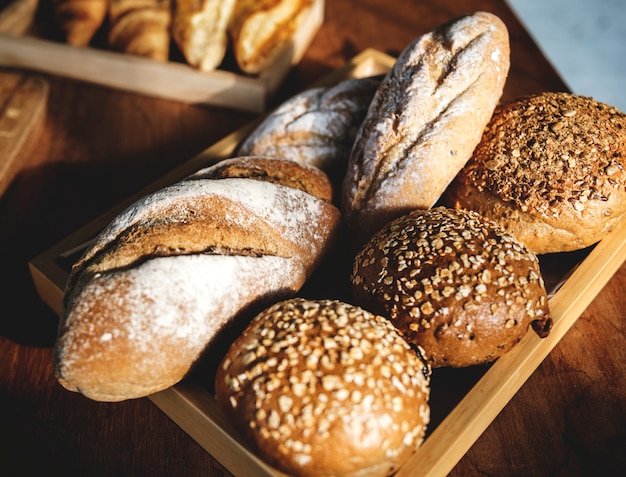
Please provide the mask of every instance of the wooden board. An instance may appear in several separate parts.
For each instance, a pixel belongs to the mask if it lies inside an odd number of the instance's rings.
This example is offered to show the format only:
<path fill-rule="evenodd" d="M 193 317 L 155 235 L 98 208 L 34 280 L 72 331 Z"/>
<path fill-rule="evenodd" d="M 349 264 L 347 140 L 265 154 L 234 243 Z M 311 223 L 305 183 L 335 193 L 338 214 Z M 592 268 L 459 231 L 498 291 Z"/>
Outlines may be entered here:
<path fill-rule="evenodd" d="M 292 47 L 277 59 L 271 67 L 256 77 L 219 69 L 211 72 L 202 72 L 188 65 L 172 61 L 162 62 L 90 47 L 79 48 L 33 36 L 23 35 L 35 15 L 31 5 L 37 0 L 16 0 L 0 14 L 0 66 L 38 71 L 150 96 L 175 100 L 187 103 L 216 105 L 256 113 L 263 112 L 293 65 L 299 62 L 323 22 L 325 0 L 315 0 L 311 13 L 294 37 Z"/>
<path fill-rule="evenodd" d="M 540 339 L 531 332 L 510 352 L 488 367 L 475 367 L 458 370 L 433 370 L 431 397 L 431 422 L 424 444 L 400 470 L 397 476 L 446 476 L 554 347 L 626 259 L 626 220 L 621 225 L 595 247 L 582 251 L 541 257 L 542 267 L 550 292 L 550 306 L 555 324 L 548 338 Z M 264 463 L 250 451 L 217 405 L 213 396 L 200 381 L 191 376 L 170 389 L 151 395 L 149 399 L 231 472 L 238 476 L 278 476 L 283 475 Z M 30 268 L 34 283 L 42 299 L 53 309 L 58 312 L 69 267 L 88 241 L 122 209 L 141 196 L 175 181 L 204 166 L 230 156 L 255 125 L 250 125 L 220 141 L 173 172 L 31 261 Z M 328 85 L 349 77 L 360 77 L 378 74 L 388 70 L 394 62 L 393 58 L 369 49 L 323 81 Z"/>
<path fill-rule="evenodd" d="M 44 124 L 48 93 L 48 84 L 44 79 L 35 76 L 12 72 L 0 71 L 0 198 L 21 167 L 21 155 L 29 142 Z"/>

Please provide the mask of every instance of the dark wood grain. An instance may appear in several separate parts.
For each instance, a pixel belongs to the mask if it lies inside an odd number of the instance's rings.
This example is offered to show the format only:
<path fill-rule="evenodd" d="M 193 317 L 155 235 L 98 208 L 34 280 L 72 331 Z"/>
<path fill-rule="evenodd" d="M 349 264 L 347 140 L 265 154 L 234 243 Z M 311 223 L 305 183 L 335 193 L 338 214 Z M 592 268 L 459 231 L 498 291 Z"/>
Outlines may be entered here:
<path fill-rule="evenodd" d="M 3 280 L 0 295 L 0 475 L 140 476 L 224 476 L 231 475 L 147 399 L 111 404 L 97 403 L 60 388 L 51 373 L 51 351 L 56 332 L 57 317 L 38 299 L 28 273 L 27 261 L 90 220 L 253 118 L 246 114 L 147 98 L 50 76 L 50 91 L 47 118 L 43 132 L 33 139 L 18 174 L 0 200 L 0 244 Z M 520 391 L 454 469 L 453 476 L 559 476 L 626 475 L 626 341 L 624 335 L 626 268 L 624 265 Z M 326 8 L 326 20 L 300 65 L 289 77 L 276 102 L 325 75 L 368 47 L 397 55 L 413 38 L 460 14 L 478 10 L 492 11 L 506 22 L 511 36 L 512 66 L 504 100 L 537 91 L 566 89 L 563 83 L 505 3 L 497 0 L 328 0 Z"/>

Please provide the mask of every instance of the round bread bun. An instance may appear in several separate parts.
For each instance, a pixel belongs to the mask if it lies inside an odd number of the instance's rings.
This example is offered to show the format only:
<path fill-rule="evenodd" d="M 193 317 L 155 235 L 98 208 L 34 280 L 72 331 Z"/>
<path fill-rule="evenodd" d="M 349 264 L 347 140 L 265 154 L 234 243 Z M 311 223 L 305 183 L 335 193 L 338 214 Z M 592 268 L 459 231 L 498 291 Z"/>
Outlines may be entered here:
<path fill-rule="evenodd" d="M 540 336 L 548 335 L 551 323 L 547 296 L 537 257 L 511 236 L 505 233 L 494 223 L 473 212 L 438 207 L 430 210 L 417 210 L 391 222 L 374 236 L 355 258 L 351 280 L 356 304 L 388 317 L 410 342 L 424 349 L 426 359 L 432 367 L 463 367 L 491 362 L 511 349 L 527 332 L 530 324 Z"/>
<path fill-rule="evenodd" d="M 216 376 L 216 397 L 247 436 L 261 457 L 276 468 L 294 476 L 330 475 L 335 476 L 386 476 L 395 471 L 421 444 L 430 415 L 428 403 L 430 372 L 418 349 L 412 348 L 386 319 L 354 306 L 334 300 L 317 301 L 297 298 L 279 303 L 259 314 L 233 344 L 221 363 Z"/>
<path fill-rule="evenodd" d="M 441 205 L 472 210 L 496 221 L 536 254 L 577 250 L 595 244 L 611 231 L 626 213 L 626 115 L 615 108 L 586 97 L 567 93 L 549 92 L 523 98 L 498 108 L 495 113 L 472 157 L 444 194 Z"/>

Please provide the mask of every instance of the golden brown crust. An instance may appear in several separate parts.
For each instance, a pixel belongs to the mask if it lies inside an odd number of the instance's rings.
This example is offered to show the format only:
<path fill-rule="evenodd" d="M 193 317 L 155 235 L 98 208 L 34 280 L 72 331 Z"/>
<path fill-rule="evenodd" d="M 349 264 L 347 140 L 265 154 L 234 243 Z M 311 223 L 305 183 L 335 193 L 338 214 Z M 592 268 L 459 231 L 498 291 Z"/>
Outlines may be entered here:
<path fill-rule="evenodd" d="M 225 55 L 228 42 L 228 27 L 233 13 L 236 0 L 177 0 L 174 5 L 172 24 L 172 37 L 189 64 L 203 71 L 211 71 L 219 66 Z"/>
<path fill-rule="evenodd" d="M 237 0 L 229 30 L 235 58 L 240 69 L 246 74 L 258 74 L 268 68 L 274 61 L 278 57 L 291 46 L 291 42 L 294 34 L 311 10 L 313 0 Z"/>
<path fill-rule="evenodd" d="M 316 167 L 284 159 L 268 156 L 264 157 L 256 156 L 238 156 L 238 157 L 221 161 L 212 166 L 197 172 L 189 179 L 200 178 L 212 178 L 216 179 L 233 178 L 247 178 L 267 181 L 287 186 L 304 191 L 322 200 L 332 202 L 332 188 L 328 176 Z"/>
<path fill-rule="evenodd" d="M 626 213 L 626 116 L 615 108 L 589 98 L 569 93 L 549 92 L 518 99 L 497 109 L 472 158 L 444 194 L 443 202 L 450 206 L 475 210 L 497 222 L 537 254 L 575 250 L 591 245 L 605 236 Z"/>
<path fill-rule="evenodd" d="M 106 17 L 108 5 L 108 0 L 53 0 L 53 12 L 55 21 L 63 34 L 67 43 L 73 46 L 87 46 L 103 24 Z"/>
<path fill-rule="evenodd" d="M 296 298 L 275 305 L 259 314 L 235 341 L 219 366 L 215 382 L 216 398 L 264 459 L 289 475 L 379 476 L 390 475 L 409 457 L 422 441 L 429 418 L 429 370 L 423 361 L 386 319 L 345 303 L 331 300 L 316 301 Z"/>
<path fill-rule="evenodd" d="M 449 22 L 418 38 L 405 49 L 375 95 L 352 150 L 343 187 L 342 210 L 355 235 L 363 238 L 362 244 L 377 230 L 390 220 L 416 208 L 427 209 L 435 203 L 450 182 L 470 157 L 502 93 L 509 67 L 509 46 L 507 29 L 500 19 L 489 13 L 479 12 Z"/>
<path fill-rule="evenodd" d="M 259 306 L 293 294 L 301 287 L 331 246 L 339 225 L 339 211 L 330 203 L 301 190 L 273 182 L 243 177 L 217 179 L 192 177 L 142 198 L 116 217 L 75 264 L 69 278 L 62 306 L 59 334 L 55 347 L 55 374 L 64 386 L 94 399 L 113 401 L 140 397 L 169 387 L 181 379 L 220 331 L 251 306 Z M 242 162 L 249 165 L 255 159 L 245 158 Z M 258 169 L 268 160 L 258 160 Z"/>
<path fill-rule="evenodd" d="M 490 362 L 507 352 L 524 336 L 531 325 L 540 336 L 548 334 L 551 323 L 547 297 L 537 257 L 495 224 L 472 212 L 438 207 L 427 211 L 417 210 L 392 222 L 378 232 L 356 257 L 351 278 L 357 304 L 385 314 L 409 341 L 424 348 L 426 357 L 433 367 L 447 366 L 462 367 Z"/>
<path fill-rule="evenodd" d="M 108 44 L 112 49 L 122 52 L 136 55 L 160 61 L 167 61 L 169 56 L 171 14 L 171 0 L 111 0 L 109 11 L 109 21 Z"/>

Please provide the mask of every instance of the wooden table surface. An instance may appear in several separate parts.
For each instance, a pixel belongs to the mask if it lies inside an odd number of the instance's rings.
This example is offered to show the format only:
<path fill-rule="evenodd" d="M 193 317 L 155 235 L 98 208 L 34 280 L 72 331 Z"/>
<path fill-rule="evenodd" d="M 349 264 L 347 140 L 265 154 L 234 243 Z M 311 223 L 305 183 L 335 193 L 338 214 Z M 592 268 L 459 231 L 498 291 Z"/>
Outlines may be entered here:
<path fill-rule="evenodd" d="M 0 325 L 0 475 L 11 475 L 154 476 L 231 475 L 146 398 L 119 403 L 97 403 L 63 389 L 54 379 L 51 367 L 52 346 L 56 335 L 57 317 L 37 298 L 27 267 L 28 261 L 93 218 L 252 119 L 249 114 L 148 98 L 51 76 L 46 124 L 22 156 L 20 171 L 0 200 L 0 248 L 3 252 Z M 626 346 L 624 321 L 626 306 L 626 266 L 622 266 L 559 344 L 454 469 L 453 476 L 549 476 L 626 475 Z M 327 0 L 325 22 L 302 61 L 286 82 L 281 94 L 285 97 L 327 74 L 368 47 L 395 55 L 417 36 L 458 15 L 477 10 L 493 11 L 509 26 L 513 61 L 503 100 L 542 90 L 564 90 L 565 86 L 503 0 Z"/>

